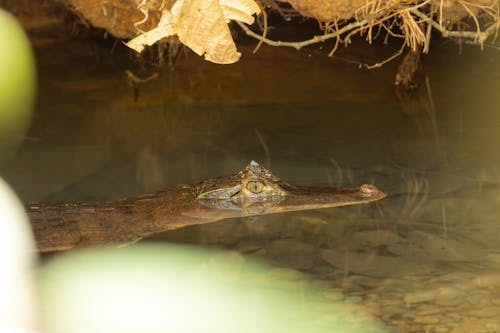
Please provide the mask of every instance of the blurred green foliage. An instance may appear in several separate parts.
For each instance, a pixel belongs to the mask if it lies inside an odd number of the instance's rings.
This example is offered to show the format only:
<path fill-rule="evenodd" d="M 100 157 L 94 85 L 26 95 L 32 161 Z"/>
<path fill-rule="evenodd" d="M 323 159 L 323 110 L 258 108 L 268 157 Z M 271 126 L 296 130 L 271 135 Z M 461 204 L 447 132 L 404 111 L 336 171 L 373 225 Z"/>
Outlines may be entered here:
<path fill-rule="evenodd" d="M 312 333 L 329 332 L 383 332 L 376 320 L 347 304 L 334 304 L 321 298 L 321 294 L 311 289 L 309 281 L 300 273 L 285 269 L 278 269 L 256 262 L 238 254 L 177 245 L 153 244 L 139 244 L 128 248 L 114 249 L 109 248 L 91 249 L 63 255 L 46 264 L 39 273 L 41 331 L 50 333 L 69 332 L 120 333 L 144 332 L 153 333 L 168 332 L 203 333 L 308 332 Z"/>
<path fill-rule="evenodd" d="M 0 9 L 0 128 L 0 161 L 5 158 L 8 154 L 15 150 L 24 137 L 28 128 L 32 113 L 34 103 L 36 86 L 35 64 L 33 55 L 29 41 L 22 28 L 18 23 L 15 18 L 8 13 Z"/>

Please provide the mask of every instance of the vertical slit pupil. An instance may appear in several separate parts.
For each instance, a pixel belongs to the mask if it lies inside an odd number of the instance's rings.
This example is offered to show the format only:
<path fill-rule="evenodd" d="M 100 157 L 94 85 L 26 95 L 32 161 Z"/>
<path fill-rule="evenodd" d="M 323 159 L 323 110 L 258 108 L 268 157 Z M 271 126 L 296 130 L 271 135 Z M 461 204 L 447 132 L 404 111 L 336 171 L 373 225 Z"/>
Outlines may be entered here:
<path fill-rule="evenodd" d="M 262 182 L 254 181 L 248 183 L 247 188 L 253 193 L 257 193 L 255 194 L 262 192 L 264 186 Z"/>

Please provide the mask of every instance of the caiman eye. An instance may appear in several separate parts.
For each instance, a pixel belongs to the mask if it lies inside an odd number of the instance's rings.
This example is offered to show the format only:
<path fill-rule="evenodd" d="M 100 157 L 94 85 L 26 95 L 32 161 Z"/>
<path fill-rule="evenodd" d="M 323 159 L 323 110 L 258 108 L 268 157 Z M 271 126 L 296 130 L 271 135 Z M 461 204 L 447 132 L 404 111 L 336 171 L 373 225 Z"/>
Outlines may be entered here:
<path fill-rule="evenodd" d="M 247 183 L 246 188 L 251 192 L 255 194 L 257 194 L 263 191 L 264 187 L 265 186 L 263 182 L 259 181 L 251 181 Z"/>

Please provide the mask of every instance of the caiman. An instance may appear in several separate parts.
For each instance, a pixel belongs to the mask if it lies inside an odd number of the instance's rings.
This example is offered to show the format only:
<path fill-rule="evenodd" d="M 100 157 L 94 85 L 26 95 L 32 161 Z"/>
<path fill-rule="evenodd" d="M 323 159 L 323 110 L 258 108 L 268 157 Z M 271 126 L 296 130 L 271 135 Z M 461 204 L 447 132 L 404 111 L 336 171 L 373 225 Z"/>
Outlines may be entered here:
<path fill-rule="evenodd" d="M 371 202 L 384 198 L 387 194 L 373 185 L 367 184 L 351 188 L 317 187 L 295 186 L 284 181 L 256 162 L 252 162 L 240 172 L 227 176 L 212 178 L 193 185 L 182 185 L 152 194 L 106 202 L 93 204 L 85 203 L 64 203 L 52 205 L 37 203 L 29 203 L 26 208 L 30 218 L 38 249 L 42 252 L 59 251 L 80 247 L 113 243 L 118 244 L 126 244 L 135 242 L 145 237 L 165 231 L 191 225 L 208 223 L 230 218 L 358 204 Z"/>

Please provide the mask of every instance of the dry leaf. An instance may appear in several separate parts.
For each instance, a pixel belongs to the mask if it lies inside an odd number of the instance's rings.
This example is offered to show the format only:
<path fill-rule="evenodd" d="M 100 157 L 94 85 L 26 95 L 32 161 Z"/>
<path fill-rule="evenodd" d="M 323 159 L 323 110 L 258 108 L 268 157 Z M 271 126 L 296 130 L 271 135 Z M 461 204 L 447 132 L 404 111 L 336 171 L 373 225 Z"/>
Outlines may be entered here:
<path fill-rule="evenodd" d="M 184 44 L 192 49 L 197 54 L 201 55 L 205 54 L 205 59 L 217 63 L 233 63 L 239 60 L 240 54 L 237 50 L 226 22 L 218 0 L 184 0 L 184 5 L 182 6 L 181 13 L 177 27 L 177 33 L 180 41 Z"/>
<path fill-rule="evenodd" d="M 227 23 L 230 20 L 235 20 L 243 22 L 247 24 L 253 24 L 254 21 L 253 14 L 260 14 L 260 7 L 252 0 L 237 0 L 239 1 L 231 0 L 219 0 L 220 5 L 224 14 Z"/>
<path fill-rule="evenodd" d="M 227 24 L 228 20 L 238 20 L 250 24 L 255 20 L 252 15 L 260 12 L 259 6 L 252 0 L 177 0 L 170 10 L 164 9 L 158 27 L 140 35 L 125 44 L 140 53 L 146 45 L 151 45 L 163 38 L 176 34 L 181 42 L 200 55 L 204 55 L 206 60 L 221 64 L 233 63 L 239 60 L 240 54 L 237 50 Z"/>

